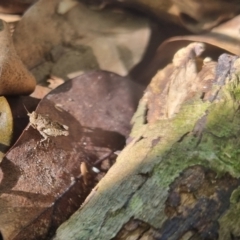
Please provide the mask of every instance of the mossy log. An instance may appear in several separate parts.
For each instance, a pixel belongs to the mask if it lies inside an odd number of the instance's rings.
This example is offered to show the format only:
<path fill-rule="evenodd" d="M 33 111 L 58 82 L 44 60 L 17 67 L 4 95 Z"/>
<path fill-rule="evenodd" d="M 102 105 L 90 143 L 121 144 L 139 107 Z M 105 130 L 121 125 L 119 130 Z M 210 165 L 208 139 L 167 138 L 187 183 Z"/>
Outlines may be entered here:
<path fill-rule="evenodd" d="M 163 240 L 192 239 L 219 239 L 223 240 L 238 239 L 240 235 L 240 114 L 240 59 L 226 54 L 220 56 L 218 63 L 204 60 L 199 57 L 204 47 L 198 43 L 193 43 L 178 52 L 174 57 L 173 62 L 155 76 L 145 93 L 133 118 L 133 127 L 129 142 L 118 158 L 116 163 L 94 189 L 81 208 L 66 222 L 59 228 L 54 238 L 55 240 L 76 239 L 86 240 L 91 239 L 105 240 L 110 239 L 159 239 Z"/>

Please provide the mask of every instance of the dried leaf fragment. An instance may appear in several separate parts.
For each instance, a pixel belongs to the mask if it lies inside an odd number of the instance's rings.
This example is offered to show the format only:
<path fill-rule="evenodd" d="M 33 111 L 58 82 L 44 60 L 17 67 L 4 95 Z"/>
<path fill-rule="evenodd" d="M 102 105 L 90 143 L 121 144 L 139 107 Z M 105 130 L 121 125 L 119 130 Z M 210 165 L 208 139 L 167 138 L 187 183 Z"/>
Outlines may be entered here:
<path fill-rule="evenodd" d="M 0 162 L 1 162 L 5 152 L 6 152 L 10 145 L 12 137 L 13 131 L 13 119 L 10 107 L 5 97 L 0 97 Z"/>
<path fill-rule="evenodd" d="M 46 81 L 50 84 L 49 85 L 48 88 L 53 89 L 54 89 L 60 85 L 64 83 L 64 80 L 61 78 L 55 76 L 51 76 L 51 78 Z"/>
<path fill-rule="evenodd" d="M 40 0 L 26 12 L 21 20 L 16 27 L 13 36 L 15 46 L 18 53 L 24 63 L 27 67 L 32 69 L 39 65 L 38 70 L 49 54 L 54 63 L 50 62 L 46 70 L 44 66 L 41 67 L 50 74 L 61 77 L 66 78 L 70 73 L 95 69 L 102 69 L 122 75 L 127 75 L 132 68 L 141 60 L 145 53 L 151 34 L 151 28 L 150 21 L 145 18 L 137 16 L 128 12 L 117 13 L 113 12 L 109 9 L 102 13 L 90 10 L 81 1 L 67 0 Z M 37 33 L 34 29 L 38 29 Z"/>
<path fill-rule="evenodd" d="M 204 94 L 209 87 L 209 83 L 215 79 L 215 65 L 211 60 L 205 61 L 199 56 L 204 50 L 204 44 L 200 43 L 191 43 L 186 47 L 179 50 L 174 56 L 172 63 L 157 73 L 155 77 L 152 80 L 145 94 L 145 99 L 147 102 L 148 109 L 147 122 L 153 122 L 160 119 L 168 119 L 174 117 L 179 110 L 183 102 L 192 97 L 195 93 L 200 91 Z"/>
<path fill-rule="evenodd" d="M 7 25 L 4 21 L 0 20 L 0 69 L 1 67 L 0 76 L 0 95 L 14 95 L 19 94 L 17 95 L 30 94 L 34 90 L 36 83 L 34 78 L 30 72 L 26 68 L 23 64 L 18 56 L 15 51 L 10 33 Z"/>
<path fill-rule="evenodd" d="M 61 0 L 58 5 L 57 9 L 57 13 L 61 14 L 65 14 L 78 4 L 78 2 L 73 0 Z"/>
<path fill-rule="evenodd" d="M 198 32 L 211 29 L 216 26 L 223 22 L 232 18 L 238 14 L 240 9 L 240 5 L 238 1 L 232 1 L 218 0 L 212 1 L 204 0 L 200 1 L 190 0 L 172 0 L 173 3 L 178 10 L 179 14 L 179 18 L 182 24 L 188 29 L 193 32 Z"/>

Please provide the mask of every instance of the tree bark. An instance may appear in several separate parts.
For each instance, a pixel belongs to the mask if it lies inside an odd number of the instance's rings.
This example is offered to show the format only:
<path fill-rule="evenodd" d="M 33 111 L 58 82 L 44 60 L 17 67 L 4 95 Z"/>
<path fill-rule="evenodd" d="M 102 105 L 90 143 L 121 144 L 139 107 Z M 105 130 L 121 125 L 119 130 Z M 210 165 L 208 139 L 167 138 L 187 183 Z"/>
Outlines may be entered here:
<path fill-rule="evenodd" d="M 240 150 L 240 111 L 239 58 L 225 54 L 220 57 L 218 63 L 204 61 L 199 57 L 204 47 L 198 43 L 193 43 L 175 54 L 173 62 L 155 76 L 145 93 L 133 118 L 133 126 L 129 142 L 118 158 L 116 163 L 94 189 L 81 208 L 66 222 L 59 228 L 54 238 L 55 240 L 72 239 L 104 239 L 139 239 L 143 240 L 150 239 L 172 240 L 183 239 L 220 239 L 224 240 L 237 239 L 240 235 L 239 219 L 240 211 L 239 197 L 240 193 L 240 166 L 239 162 Z"/>

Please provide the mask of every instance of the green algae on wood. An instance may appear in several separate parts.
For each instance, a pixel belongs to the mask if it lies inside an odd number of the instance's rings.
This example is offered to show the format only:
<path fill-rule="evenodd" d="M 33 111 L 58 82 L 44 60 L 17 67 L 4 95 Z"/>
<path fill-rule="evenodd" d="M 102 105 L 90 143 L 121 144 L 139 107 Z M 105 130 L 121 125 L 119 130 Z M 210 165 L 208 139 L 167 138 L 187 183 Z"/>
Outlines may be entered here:
<path fill-rule="evenodd" d="M 201 165 L 216 173 L 219 178 L 227 173 L 236 178 L 240 176 L 239 157 L 239 149 L 240 140 L 238 140 L 240 126 L 239 103 L 236 99 L 240 90 L 239 84 L 234 78 L 229 80 L 225 86 L 216 86 L 215 92 L 217 96 L 213 102 L 203 101 L 199 94 L 183 103 L 178 113 L 170 119 L 160 119 L 148 124 L 146 120 L 147 109 L 146 98 L 142 99 L 133 120 L 132 140 L 126 147 L 119 156 L 116 163 L 96 187 L 94 193 L 86 205 L 71 217 L 69 221 L 60 227 L 54 239 L 62 239 L 66 236 L 70 239 L 75 239 L 79 236 L 83 239 L 113 239 L 124 224 L 132 218 L 142 220 L 156 229 L 160 229 L 168 218 L 165 212 L 165 204 L 169 194 L 170 186 L 183 171 L 192 166 Z"/>

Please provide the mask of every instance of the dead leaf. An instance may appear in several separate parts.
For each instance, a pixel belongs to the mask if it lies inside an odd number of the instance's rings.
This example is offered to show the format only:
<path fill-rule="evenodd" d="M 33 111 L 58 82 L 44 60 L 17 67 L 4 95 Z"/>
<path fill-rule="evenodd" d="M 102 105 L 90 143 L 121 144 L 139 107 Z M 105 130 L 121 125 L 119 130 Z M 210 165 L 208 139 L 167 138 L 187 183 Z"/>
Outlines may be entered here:
<path fill-rule="evenodd" d="M 16 141 L 22 133 L 24 129 L 25 129 L 29 122 L 28 116 L 25 114 L 27 113 L 26 108 L 29 112 L 31 112 L 35 110 L 40 100 L 39 99 L 27 96 L 15 97 L 9 96 L 8 98 L 7 96 L 8 105 L 9 103 L 12 112 L 13 122 L 13 132 L 12 143 L 15 143 Z"/>
<path fill-rule="evenodd" d="M 5 97 L 0 97 L 0 162 L 1 162 L 5 154 L 9 148 L 12 140 L 13 130 L 13 119 L 11 110 L 9 105 Z"/>
<path fill-rule="evenodd" d="M 139 62 L 145 53 L 151 33 L 150 21 L 145 18 L 126 12 L 117 13 L 110 10 L 102 12 L 93 11 L 88 8 L 79 1 L 77 5 L 63 13 L 58 11 L 64 1 L 62 0 L 40 0 L 26 12 L 16 28 L 13 36 L 15 47 L 19 55 L 26 66 L 31 69 L 44 62 L 44 67 L 46 67 L 46 58 L 49 65 L 46 75 L 54 75 L 66 79 L 68 74 L 79 71 L 87 71 L 95 69 L 101 69 L 117 73 L 123 75 L 127 75 L 132 68 Z"/>
<path fill-rule="evenodd" d="M 65 14 L 74 7 L 78 5 L 78 3 L 76 1 L 72 0 L 63 0 L 65 1 L 61 1 L 58 6 L 57 9 L 57 13 L 62 14 L 62 15 Z"/>
<path fill-rule="evenodd" d="M 238 1 L 230 0 L 232 1 L 218 0 L 212 1 L 204 0 L 200 1 L 192 0 L 175 0 L 167 1 L 161 0 L 157 1 L 153 0 L 91 0 L 83 0 L 88 4 L 95 7 L 93 8 L 101 9 L 107 6 L 119 6 L 130 7 L 139 10 L 157 18 L 162 22 L 161 20 L 163 20 L 174 23 L 180 25 L 184 27 L 190 31 L 195 33 L 204 31 L 209 30 L 225 21 L 229 20 L 238 14 L 240 10 L 240 5 Z"/>
<path fill-rule="evenodd" d="M 51 76 L 51 78 L 46 81 L 50 84 L 49 85 L 48 88 L 53 89 L 54 89 L 64 83 L 64 80 L 60 78 L 55 76 Z"/>
<path fill-rule="evenodd" d="M 139 11 L 144 12 L 152 16 L 153 17 L 158 18 L 162 20 L 169 21 L 179 24 L 178 12 L 177 9 L 172 2 L 173 1 L 158 0 L 160 1 L 150 0 L 98 0 L 82 0 L 82 1 L 93 9 L 97 10 L 101 10 L 109 6 L 124 7 L 132 8 Z"/>
<path fill-rule="evenodd" d="M 21 19 L 21 15 L 13 14 L 6 14 L 0 13 L 0 19 L 1 19 L 6 22 L 9 23 L 13 23 L 17 22 Z"/>
<path fill-rule="evenodd" d="M 87 185 L 88 179 L 87 181 L 88 175 L 88 171 L 89 173 L 86 162 L 82 162 L 80 165 L 80 172 L 82 176 L 84 184 Z"/>
<path fill-rule="evenodd" d="M 19 58 L 16 53 L 13 45 L 11 36 L 9 31 L 8 26 L 5 22 L 1 20 L 0 23 L 0 41 L 1 45 L 0 56 L 1 54 L 0 63 L 1 70 L 0 73 L 0 95 L 8 95 L 27 94 L 32 93 L 34 89 L 36 84 L 35 80 L 31 73 L 28 71 Z"/>
<path fill-rule="evenodd" d="M 236 55 L 240 55 L 240 37 L 238 27 L 240 23 L 240 15 L 239 15 L 234 18 L 212 29 L 211 32 L 199 35 L 183 36 L 179 36 L 168 39 L 159 49 L 158 52 L 162 51 L 164 49 L 162 48 L 167 49 L 174 48 L 174 51 L 176 51 L 175 45 L 177 44 L 179 47 L 184 44 L 187 44 L 187 42 L 196 41 L 203 42 L 209 45 L 209 54 L 211 57 L 211 51 L 213 50 L 216 52 L 218 47 L 218 56 L 220 51 L 225 52 L 229 52 Z M 216 49 L 215 51 L 214 48 Z"/>
<path fill-rule="evenodd" d="M 50 137 L 50 141 L 38 144 L 41 136 L 37 130 L 30 127 L 22 135 L 5 157 L 1 165 L 2 170 L 0 188 L 1 215 L 0 219 L 1 231 L 5 239 L 31 239 L 46 238 L 52 235 L 59 224 L 66 220 L 81 204 L 93 185 L 86 187 L 78 177 L 80 162 L 93 162 L 111 151 L 123 148 L 125 138 L 130 130 L 130 119 L 136 108 L 139 96 L 134 99 L 132 93 L 137 94 L 138 86 L 115 74 L 100 71 L 86 74 L 67 82 L 54 90 L 40 102 L 36 111 L 38 113 L 48 115 L 53 120 L 69 126 L 69 136 Z M 61 104 L 61 111 L 54 107 Z"/>
<path fill-rule="evenodd" d="M 212 29 L 212 28 L 217 26 L 223 22 L 231 19 L 239 13 L 240 9 L 240 5 L 238 1 L 232 1 L 218 0 L 212 1 L 204 0 L 200 1 L 190 0 L 171 0 L 177 9 L 179 18 L 183 26 L 192 32 L 196 33 Z M 196 41 L 201 41 L 200 39 Z"/>
<path fill-rule="evenodd" d="M 30 96 L 34 98 L 41 99 L 45 97 L 43 96 L 46 96 L 51 90 L 50 88 L 39 85 L 37 85 L 34 91 Z"/>
<path fill-rule="evenodd" d="M 240 37 L 238 27 L 240 23 L 240 14 L 234 18 L 212 29 L 211 32 L 204 33 L 200 35 L 189 35 L 173 37 L 167 40 L 160 45 L 154 57 L 145 68 L 144 71 L 139 73 L 139 82 L 145 83 L 150 81 L 151 78 L 156 74 L 157 70 L 162 68 L 172 61 L 171 60 L 176 52 L 180 49 L 186 46 L 192 42 L 201 42 L 205 43 L 205 53 L 203 54 L 203 58 L 207 56 L 216 61 L 220 55 L 226 52 L 229 52 L 236 55 L 240 55 Z"/>
<path fill-rule="evenodd" d="M 200 56 L 204 50 L 204 44 L 200 43 L 191 43 L 186 47 L 179 50 L 175 55 L 173 59 L 173 63 L 169 65 L 162 70 L 158 72 L 151 82 L 143 98 L 147 103 L 147 117 L 146 115 L 147 122 L 152 123 L 160 119 L 165 119 L 172 118 L 179 111 L 179 107 L 190 97 L 197 93 L 200 89 L 204 92 L 208 91 L 215 77 L 215 67 L 216 63 L 209 61 L 205 62 Z"/>
<path fill-rule="evenodd" d="M 52 77 L 46 81 L 49 83 L 49 86 L 47 87 L 39 85 L 37 85 L 34 91 L 30 96 L 34 98 L 41 99 L 45 97 L 50 91 L 56 88 L 65 82 L 64 81 L 64 80 L 60 78 L 54 76 L 50 76 Z"/>
<path fill-rule="evenodd" d="M 0 12 L 3 13 L 12 13 L 10 14 L 17 13 L 22 13 L 32 4 L 38 0 L 2 0 L 0 4 Z"/>

